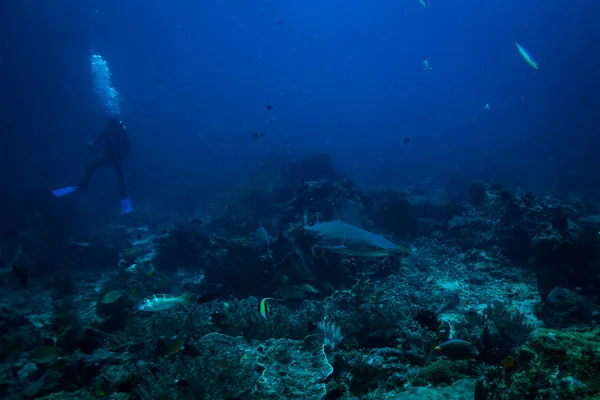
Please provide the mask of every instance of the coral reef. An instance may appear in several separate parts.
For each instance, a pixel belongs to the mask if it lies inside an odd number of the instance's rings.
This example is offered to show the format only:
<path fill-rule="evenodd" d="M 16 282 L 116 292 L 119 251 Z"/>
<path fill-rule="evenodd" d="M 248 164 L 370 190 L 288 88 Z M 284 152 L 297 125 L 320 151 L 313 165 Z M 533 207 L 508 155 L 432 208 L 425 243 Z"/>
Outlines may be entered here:
<path fill-rule="evenodd" d="M 5 292 L 0 308 L 0 395 L 8 399 L 235 399 L 434 399 L 593 398 L 599 396 L 598 359 L 600 220 L 591 205 L 572 196 L 556 198 L 507 189 L 496 183 L 472 182 L 462 203 L 419 191 L 365 190 L 335 173 L 327 156 L 316 156 L 296 161 L 280 176 L 266 172 L 226 199 L 219 199 L 220 215 L 192 215 L 191 220 L 168 222 L 149 213 L 83 241 L 55 235 L 53 226 L 27 227 L 2 247 L 0 275 Z M 439 350 L 449 341 L 469 344 L 474 352 L 462 358 Z M 165 307 L 150 312 L 139 307 L 144 298 L 177 298 Z M 266 239 L 257 245 L 253 233 L 263 225 Z"/>
<path fill-rule="evenodd" d="M 518 368 L 511 371 L 506 371 L 495 389 L 489 395 L 494 399 L 537 398 L 559 398 L 572 399 L 597 398 L 600 394 L 600 379 L 598 373 L 600 366 L 600 330 L 596 329 L 584 332 L 572 331 L 563 332 L 545 329 L 539 329 L 532 334 L 527 343 L 515 352 Z"/>
<path fill-rule="evenodd" d="M 325 386 L 322 382 L 333 370 L 324 353 L 322 339 L 317 336 L 307 336 L 302 342 L 286 339 L 270 339 L 262 343 L 248 343 L 241 337 L 235 338 L 212 332 L 194 343 L 196 358 L 178 354 L 174 359 L 162 358 L 158 364 L 158 374 L 156 368 L 144 364 L 137 373 L 143 381 L 137 390 L 142 398 L 168 399 L 179 398 L 183 399 L 210 398 L 222 399 L 240 397 L 251 399 L 278 399 L 283 397 L 291 399 L 322 398 L 326 392 Z M 190 385 L 176 385 L 180 381 L 188 382 Z"/>
<path fill-rule="evenodd" d="M 525 320 L 526 315 L 518 310 L 511 310 L 508 305 L 498 302 L 489 305 L 483 310 L 481 314 L 471 310 L 465 313 L 463 321 L 455 326 L 459 337 L 469 338 L 478 344 L 480 351 L 478 358 L 490 364 L 497 364 L 511 354 L 514 349 L 524 343 L 534 327 Z"/>

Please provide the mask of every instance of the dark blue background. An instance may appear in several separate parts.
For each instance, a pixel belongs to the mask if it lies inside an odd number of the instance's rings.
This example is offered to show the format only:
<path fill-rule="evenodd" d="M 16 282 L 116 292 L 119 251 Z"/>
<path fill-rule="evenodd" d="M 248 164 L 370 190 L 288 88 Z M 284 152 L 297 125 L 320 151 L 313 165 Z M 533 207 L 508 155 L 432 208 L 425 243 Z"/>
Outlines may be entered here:
<path fill-rule="evenodd" d="M 0 128 L 2 132 L 2 174 L 6 194 L 25 184 L 50 188 L 78 182 L 89 157 L 85 143 L 105 124 L 105 115 L 92 93 L 89 58 L 92 49 L 103 56 L 113 72 L 113 83 L 123 97 L 122 111 L 134 144 L 127 170 L 129 187 L 140 196 L 169 192 L 197 191 L 211 193 L 257 170 L 269 155 L 300 155 L 320 150 L 332 153 L 337 167 L 364 184 L 395 187 L 422 182 L 442 182 L 455 176 L 493 178 L 532 190 L 551 190 L 555 181 L 572 170 L 596 172 L 600 73 L 600 3 L 588 0 L 558 1 L 519 0 L 431 1 L 427 10 L 414 1 L 283 0 L 269 1 L 112 0 L 84 1 L 7 0 L 0 5 Z M 511 42 L 516 38 L 535 56 L 541 70 L 530 69 Z M 111 171 L 101 171 L 98 185 L 116 190 Z M 428 57 L 433 71 L 421 71 L 421 59 Z M 263 141 L 251 140 L 253 130 L 267 133 Z M 408 147 L 401 143 L 405 135 L 413 139 Z M 267 113 L 263 107 L 270 102 L 274 109 Z M 488 101 L 492 110 L 483 110 Z"/>

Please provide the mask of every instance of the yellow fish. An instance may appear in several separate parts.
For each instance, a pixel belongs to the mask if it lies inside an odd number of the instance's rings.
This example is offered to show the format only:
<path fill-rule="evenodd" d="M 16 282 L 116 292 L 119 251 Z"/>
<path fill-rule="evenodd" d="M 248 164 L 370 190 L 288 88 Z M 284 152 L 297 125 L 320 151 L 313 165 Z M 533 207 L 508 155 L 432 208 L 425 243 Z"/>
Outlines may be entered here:
<path fill-rule="evenodd" d="M 279 301 L 283 301 L 283 300 L 272 298 L 265 298 L 261 300 L 259 310 L 260 315 L 264 318 L 267 319 L 270 314 L 270 307 L 268 303 L 269 300 Z"/>
<path fill-rule="evenodd" d="M 164 343 L 164 350 L 167 355 L 172 355 L 184 349 L 185 343 L 185 335 L 180 333 L 179 335 L 172 336 L 171 338 L 167 338 L 163 339 Z"/>

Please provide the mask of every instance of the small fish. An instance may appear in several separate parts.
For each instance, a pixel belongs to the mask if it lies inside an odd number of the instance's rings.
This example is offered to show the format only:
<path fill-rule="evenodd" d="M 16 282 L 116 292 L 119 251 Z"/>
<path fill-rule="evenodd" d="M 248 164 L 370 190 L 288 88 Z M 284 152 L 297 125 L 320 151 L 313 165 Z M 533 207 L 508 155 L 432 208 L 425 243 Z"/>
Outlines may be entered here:
<path fill-rule="evenodd" d="M 51 346 L 39 346 L 35 347 L 31 353 L 31 360 L 37 364 L 45 364 L 49 363 L 55 359 L 59 356 L 57 351 L 55 347 Z"/>
<path fill-rule="evenodd" d="M 270 104 L 266 106 L 265 109 L 267 111 L 269 111 L 273 108 L 272 105 L 271 106 Z"/>
<path fill-rule="evenodd" d="M 518 367 L 516 360 L 513 356 L 508 356 L 501 362 L 506 371 L 514 369 Z"/>
<path fill-rule="evenodd" d="M 251 137 L 255 139 L 259 139 L 263 137 L 264 137 L 264 133 L 263 133 L 256 131 L 257 132 L 252 132 L 251 136 L 253 136 Z"/>
<path fill-rule="evenodd" d="M 471 359 L 478 355 L 477 350 L 473 343 L 465 340 L 457 339 L 451 339 L 447 341 L 440 344 L 433 349 L 439 352 L 443 355 L 451 359 L 458 360 L 466 360 Z"/>
<path fill-rule="evenodd" d="M 300 286 L 305 289 L 307 293 L 315 293 L 315 294 L 319 293 L 319 290 L 316 288 L 308 284 L 304 284 Z"/>
<path fill-rule="evenodd" d="M 254 234 L 254 246 L 257 247 L 261 247 L 266 246 L 268 251 L 269 249 L 270 241 L 268 233 L 264 227 L 260 223 L 259 226 L 256 230 Z"/>
<path fill-rule="evenodd" d="M 101 300 L 102 305 L 103 304 L 109 304 L 113 303 L 123 296 L 122 295 L 121 291 L 117 290 L 113 290 L 106 293 Z"/>
<path fill-rule="evenodd" d="M 419 2 L 424 8 L 428 8 L 429 7 L 428 3 L 428 0 L 419 0 Z"/>
<path fill-rule="evenodd" d="M 189 387 L 189 382 L 187 380 L 183 379 L 175 379 L 174 384 L 180 387 Z"/>
<path fill-rule="evenodd" d="M 156 272 L 155 268 L 153 264 L 147 263 L 149 264 L 145 264 L 142 268 L 143 268 L 143 272 L 149 277 L 154 277 L 156 276 Z"/>
<path fill-rule="evenodd" d="M 423 66 L 422 70 L 425 71 L 429 71 L 433 69 L 434 68 L 430 67 L 429 63 L 426 57 L 424 57 L 423 62 L 422 61 Z"/>
<path fill-rule="evenodd" d="M 519 53 L 528 64 L 533 68 L 537 70 L 541 69 L 540 68 L 529 51 L 519 44 L 517 40 L 516 39 L 513 43 L 515 44 L 517 48 Z"/>
<path fill-rule="evenodd" d="M 168 294 L 156 294 L 149 297 L 145 298 L 142 302 L 138 307 L 138 310 L 145 311 L 153 312 L 166 310 L 171 308 L 179 304 L 184 304 L 188 302 L 188 295 L 185 294 L 180 296 L 176 296 Z"/>
<path fill-rule="evenodd" d="M 89 247 L 90 244 L 87 242 L 81 242 L 73 241 L 69 241 L 68 243 L 73 246 L 80 247 Z"/>
<path fill-rule="evenodd" d="M 407 145 L 408 144 L 410 143 L 411 139 L 409 137 L 405 137 L 403 140 L 403 144 Z"/>
<path fill-rule="evenodd" d="M 484 109 L 489 111 L 490 109 L 490 104 L 489 102 L 485 104 Z"/>
<path fill-rule="evenodd" d="M 207 225 L 211 223 L 213 219 L 209 216 L 204 216 L 198 217 L 200 216 L 193 216 L 188 222 L 188 224 L 193 225 Z"/>
<path fill-rule="evenodd" d="M 175 354 L 184 349 L 185 345 L 185 334 L 181 334 L 170 337 L 172 338 L 161 338 L 157 346 L 157 353 L 162 356 L 165 355 L 171 355 Z"/>
<path fill-rule="evenodd" d="M 270 313 L 270 307 L 268 303 L 269 300 L 280 301 L 284 301 L 279 299 L 273 298 L 267 298 L 269 297 L 262 299 L 260 303 L 260 307 L 259 312 L 262 317 L 266 319 L 269 317 Z"/>

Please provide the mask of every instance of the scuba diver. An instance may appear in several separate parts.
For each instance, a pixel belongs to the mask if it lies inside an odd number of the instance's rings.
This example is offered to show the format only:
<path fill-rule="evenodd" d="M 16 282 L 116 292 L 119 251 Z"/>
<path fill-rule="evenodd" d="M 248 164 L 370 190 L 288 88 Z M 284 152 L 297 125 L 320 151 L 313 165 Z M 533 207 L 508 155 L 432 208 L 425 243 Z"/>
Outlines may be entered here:
<path fill-rule="evenodd" d="M 113 165 L 117 177 L 121 199 L 121 213 L 126 214 L 133 211 L 133 205 L 130 197 L 126 197 L 122 170 L 124 162 L 128 156 L 130 151 L 130 139 L 127 133 L 126 128 L 118 118 L 111 116 L 108 120 L 108 125 L 101 132 L 97 138 L 89 142 L 88 146 L 91 151 L 96 151 L 99 145 L 103 147 L 100 157 L 88 164 L 83 181 L 77 186 L 71 186 L 53 190 L 52 193 L 55 197 L 62 197 L 76 191 L 85 191 L 88 187 L 95 169 L 102 166 Z"/>

